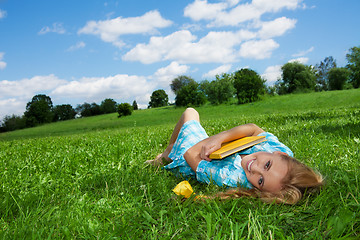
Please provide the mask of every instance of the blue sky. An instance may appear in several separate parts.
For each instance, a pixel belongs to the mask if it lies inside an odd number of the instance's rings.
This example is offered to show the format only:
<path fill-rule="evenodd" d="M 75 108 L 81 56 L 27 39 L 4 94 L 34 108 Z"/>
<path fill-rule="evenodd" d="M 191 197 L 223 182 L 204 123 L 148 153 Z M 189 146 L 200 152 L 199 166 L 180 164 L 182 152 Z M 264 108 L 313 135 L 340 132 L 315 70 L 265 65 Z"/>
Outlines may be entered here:
<path fill-rule="evenodd" d="M 268 85 L 272 85 L 281 74 L 280 67 L 287 62 L 296 60 L 309 65 L 315 65 L 329 56 L 333 56 L 339 66 L 346 66 L 346 53 L 351 47 L 360 45 L 359 16 L 360 0 L 225 0 L 221 1 L 199 0 L 168 1 L 162 0 L 123 0 L 115 1 L 65 0 L 59 1 L 37 0 L 32 1 L 20 0 L 0 0 L 0 119 L 11 114 L 22 115 L 27 104 L 35 94 L 45 94 L 51 97 L 54 105 L 66 104 L 99 103 L 106 98 L 112 98 L 119 103 L 137 101 L 141 108 L 146 108 L 152 92 L 158 89 L 165 89 L 172 101 L 174 97 L 168 86 L 177 75 L 189 75 L 199 82 L 205 79 L 213 80 L 216 74 L 229 73 L 247 67 L 256 71 L 266 79 Z"/>

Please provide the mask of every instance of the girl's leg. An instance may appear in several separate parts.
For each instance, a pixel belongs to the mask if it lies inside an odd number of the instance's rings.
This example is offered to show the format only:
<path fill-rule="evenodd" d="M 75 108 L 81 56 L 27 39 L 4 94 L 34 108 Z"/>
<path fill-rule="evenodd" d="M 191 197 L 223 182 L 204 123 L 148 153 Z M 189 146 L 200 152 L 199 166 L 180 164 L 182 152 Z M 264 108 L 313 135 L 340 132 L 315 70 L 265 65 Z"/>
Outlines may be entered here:
<path fill-rule="evenodd" d="M 154 165 L 162 165 L 166 162 L 170 162 L 172 161 L 168 156 L 171 151 L 174 144 L 182 127 L 184 123 L 191 120 L 195 120 L 200 122 L 200 118 L 198 113 L 195 109 L 191 108 L 187 108 L 183 113 L 176 125 L 170 138 L 169 144 L 163 153 L 159 154 L 154 160 L 150 160 L 146 161 L 146 163 Z"/>
<path fill-rule="evenodd" d="M 195 120 L 199 122 L 200 122 L 200 120 L 198 112 L 193 108 L 187 108 L 184 112 L 179 120 L 176 125 L 170 139 L 169 144 L 169 145 L 174 144 L 181 129 L 184 123 L 191 120 Z"/>

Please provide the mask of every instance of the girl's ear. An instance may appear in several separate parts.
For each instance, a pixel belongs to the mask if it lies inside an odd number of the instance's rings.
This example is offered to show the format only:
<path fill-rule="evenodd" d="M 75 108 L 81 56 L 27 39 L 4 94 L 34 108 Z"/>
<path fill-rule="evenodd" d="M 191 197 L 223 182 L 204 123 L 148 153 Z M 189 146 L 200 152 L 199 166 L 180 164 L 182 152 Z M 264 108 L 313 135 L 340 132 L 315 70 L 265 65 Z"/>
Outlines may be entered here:
<path fill-rule="evenodd" d="M 287 155 L 288 157 L 288 154 L 280 151 L 276 151 L 272 153 L 274 153 L 274 154 Z"/>

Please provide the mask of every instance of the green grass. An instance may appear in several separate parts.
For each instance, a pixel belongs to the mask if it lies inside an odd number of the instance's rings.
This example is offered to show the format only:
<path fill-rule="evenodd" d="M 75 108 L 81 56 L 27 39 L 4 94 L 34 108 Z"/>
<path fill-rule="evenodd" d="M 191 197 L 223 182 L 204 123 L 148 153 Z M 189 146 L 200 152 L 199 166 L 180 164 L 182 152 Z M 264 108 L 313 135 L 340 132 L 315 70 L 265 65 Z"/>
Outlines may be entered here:
<path fill-rule="evenodd" d="M 224 106 L 225 105 L 215 106 L 208 105 L 197 109 L 200 113 L 203 120 L 220 119 L 230 117 L 239 118 L 243 116 L 265 114 L 286 114 L 299 112 L 303 112 L 344 108 L 358 108 L 360 105 L 360 94 L 358 89 L 353 90 L 324 92 L 310 94 L 300 94 L 270 97 L 254 103 L 241 105 L 232 104 Z M 171 106 L 160 108 L 135 111 L 131 116 L 125 117 L 119 119 L 117 113 L 54 123 L 7 133 L 0 133 L 0 140 L 8 140 L 30 138 L 79 134 L 107 129 L 118 129 L 136 127 L 167 125 L 174 125 L 185 108 L 176 108 Z"/>
<path fill-rule="evenodd" d="M 196 239 L 360 239 L 360 153 L 360 90 L 343 91 L 292 95 L 269 98 L 252 104 L 242 105 L 205 106 L 198 108 L 204 128 L 211 134 L 248 122 L 254 122 L 276 135 L 295 152 L 295 156 L 319 171 L 326 177 L 327 185 L 318 195 L 308 196 L 295 206 L 266 204 L 256 199 L 247 198 L 227 201 L 212 200 L 206 203 L 181 202 L 175 199 L 171 190 L 182 180 L 163 170 L 143 166 L 143 162 L 164 150 L 175 123 L 184 109 L 166 108 L 136 111 L 132 116 L 118 119 L 116 114 L 105 115 L 46 125 L 0 135 L 0 238 L 5 239 Z M 201 184 L 190 180 L 195 192 L 208 195 L 223 190 L 218 186 Z"/>

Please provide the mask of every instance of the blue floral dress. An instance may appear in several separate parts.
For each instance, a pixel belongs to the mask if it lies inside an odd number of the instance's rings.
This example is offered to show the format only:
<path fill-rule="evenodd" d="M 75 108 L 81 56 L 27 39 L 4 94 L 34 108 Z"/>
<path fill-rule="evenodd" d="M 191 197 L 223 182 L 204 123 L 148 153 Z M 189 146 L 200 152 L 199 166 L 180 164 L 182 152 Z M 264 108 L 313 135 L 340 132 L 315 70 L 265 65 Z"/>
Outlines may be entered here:
<path fill-rule="evenodd" d="M 196 178 L 199 182 L 208 183 L 212 182 L 220 186 L 252 188 L 253 187 L 247 179 L 244 170 L 241 165 L 241 154 L 250 154 L 261 151 L 269 152 L 280 151 L 286 153 L 290 156 L 293 156 L 293 152 L 289 148 L 279 141 L 277 137 L 268 132 L 259 133 L 259 136 L 266 136 L 267 141 L 261 143 L 237 153 L 231 155 L 221 160 L 212 160 L 211 162 L 204 160 L 200 161 L 195 173 L 185 160 L 184 155 L 187 150 L 199 142 L 209 137 L 208 136 L 204 129 L 197 120 L 192 120 L 187 122 L 183 125 L 175 142 L 172 150 L 169 155 L 169 157 L 173 162 L 163 167 L 170 171 L 179 176 Z"/>

